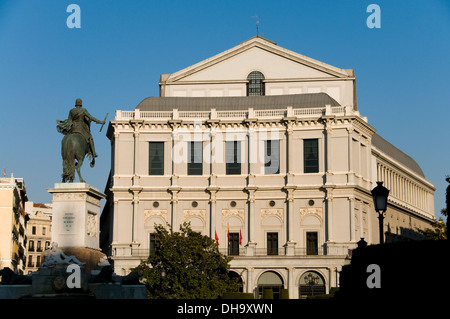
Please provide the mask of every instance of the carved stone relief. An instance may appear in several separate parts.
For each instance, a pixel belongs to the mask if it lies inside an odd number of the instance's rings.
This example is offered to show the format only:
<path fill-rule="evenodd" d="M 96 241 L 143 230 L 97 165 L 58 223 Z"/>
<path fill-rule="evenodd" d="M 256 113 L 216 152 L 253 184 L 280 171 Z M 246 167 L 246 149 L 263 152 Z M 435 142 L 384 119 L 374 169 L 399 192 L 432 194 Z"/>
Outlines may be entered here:
<path fill-rule="evenodd" d="M 154 217 L 159 217 L 163 219 L 165 221 L 167 221 L 167 210 L 160 210 L 154 209 L 152 210 L 145 210 L 144 213 L 144 222 L 146 222 L 149 218 Z"/>
<path fill-rule="evenodd" d="M 323 219 L 323 209 L 321 208 L 315 208 L 309 207 L 311 208 L 306 208 L 300 209 L 300 218 L 302 221 L 304 217 L 311 214 L 316 216 L 317 217 L 322 221 Z"/>
<path fill-rule="evenodd" d="M 206 220 L 206 210 L 200 209 L 191 209 L 189 210 L 184 210 L 183 214 L 184 220 L 185 221 L 192 217 L 197 217 L 204 221 Z"/>
<path fill-rule="evenodd" d="M 222 222 L 224 221 L 228 218 L 234 216 L 239 218 L 242 222 L 243 223 L 245 214 L 243 209 L 225 209 L 223 210 L 222 211 Z"/>
<path fill-rule="evenodd" d="M 87 235 L 91 237 L 96 237 L 98 232 L 97 227 L 97 222 L 96 215 L 92 213 L 89 212 L 87 217 Z"/>
<path fill-rule="evenodd" d="M 274 216 L 279 218 L 282 222 L 283 220 L 283 209 L 276 209 L 272 208 L 274 209 L 261 209 L 261 222 L 265 219 L 270 216 Z"/>

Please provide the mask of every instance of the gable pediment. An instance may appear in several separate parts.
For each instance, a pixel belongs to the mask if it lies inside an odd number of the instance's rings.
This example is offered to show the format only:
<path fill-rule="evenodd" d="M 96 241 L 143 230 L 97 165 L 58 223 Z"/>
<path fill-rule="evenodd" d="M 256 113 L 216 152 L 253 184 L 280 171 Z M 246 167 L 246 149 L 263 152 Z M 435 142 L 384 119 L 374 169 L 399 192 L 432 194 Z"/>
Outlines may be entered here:
<path fill-rule="evenodd" d="M 353 76 L 352 72 L 329 65 L 278 46 L 272 41 L 259 37 L 254 37 L 228 50 L 172 74 L 161 76 L 161 80 L 167 84 L 172 83 L 196 83 L 220 81 L 229 81 L 234 82 L 245 81 L 249 73 L 256 70 L 262 72 L 267 80 L 318 79 L 348 78 Z"/>

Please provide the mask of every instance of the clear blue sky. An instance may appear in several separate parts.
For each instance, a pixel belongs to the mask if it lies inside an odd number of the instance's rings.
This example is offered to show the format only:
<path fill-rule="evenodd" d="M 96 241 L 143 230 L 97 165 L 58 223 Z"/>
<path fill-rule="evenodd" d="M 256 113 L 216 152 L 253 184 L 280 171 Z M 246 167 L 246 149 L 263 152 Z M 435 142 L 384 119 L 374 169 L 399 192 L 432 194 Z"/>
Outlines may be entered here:
<path fill-rule="evenodd" d="M 51 197 L 46 190 L 61 180 L 62 163 L 60 153 L 61 134 L 56 131 L 56 119 L 65 120 L 77 97 L 82 97 L 85 106 L 93 116 L 102 119 L 108 112 L 110 121 L 117 109 L 131 110 L 145 97 L 158 95 L 159 74 L 174 72 L 228 49 L 257 34 L 255 14 L 259 17 L 260 35 L 277 42 L 280 46 L 340 68 L 352 68 L 356 72 L 358 105 L 360 111 L 383 137 L 412 157 L 420 164 L 426 176 L 436 187 L 435 199 L 436 215 L 445 205 L 445 176 L 450 174 L 450 0 L 405 1 L 355 0 L 330 1 L 312 0 L 279 1 L 251 0 L 204 1 L 100 0 L 52 0 L 40 1 L 0 0 L 0 172 L 25 179 L 29 200 L 36 202 L 51 202 Z M 83 173 L 87 182 L 103 191 L 110 168 L 110 143 L 106 136 L 106 125 L 100 133 L 100 126 L 92 123 L 92 131 L 99 156 L 95 169 L 84 164 Z M 381 7 L 381 29 L 369 29 L 366 24 L 367 6 L 373 2 Z M 81 29 L 69 29 L 66 24 L 68 4 L 77 3 L 81 9 Z"/>

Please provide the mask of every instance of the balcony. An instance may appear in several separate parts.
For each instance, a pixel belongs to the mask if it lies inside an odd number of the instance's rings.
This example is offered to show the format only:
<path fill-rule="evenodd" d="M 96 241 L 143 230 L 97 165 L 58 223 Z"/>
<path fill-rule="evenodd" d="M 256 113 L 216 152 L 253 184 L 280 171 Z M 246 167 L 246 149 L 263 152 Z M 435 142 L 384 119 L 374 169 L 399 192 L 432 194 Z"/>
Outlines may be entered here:
<path fill-rule="evenodd" d="M 253 249 L 253 254 L 249 253 L 246 247 L 240 247 L 239 249 L 235 249 L 231 251 L 227 248 L 219 248 L 219 252 L 223 254 L 234 258 L 254 256 L 252 257 L 275 257 L 275 258 L 288 256 L 292 257 L 286 254 L 286 248 L 281 248 L 268 250 L 267 248 L 259 248 Z M 150 255 L 150 250 L 141 248 L 137 249 L 133 249 L 129 247 L 117 247 L 113 249 L 113 258 L 120 258 L 147 259 Z M 295 248 L 293 257 L 321 256 L 327 255 L 325 250 L 323 247 L 319 247 L 317 250 L 313 251 L 309 250 L 306 248 Z"/>
<path fill-rule="evenodd" d="M 213 108 L 209 111 L 178 111 L 176 108 L 171 111 L 141 111 L 138 109 L 131 111 L 117 110 L 115 120 L 130 120 L 137 119 L 153 121 L 184 120 L 208 120 L 219 119 L 228 120 L 263 119 L 274 119 L 287 117 L 292 118 L 303 118 L 320 117 L 326 115 L 359 115 L 359 112 L 354 110 L 351 106 L 333 106 L 328 105 L 324 107 L 312 108 L 304 108 L 294 109 L 288 105 L 285 109 L 272 109 L 256 110 L 249 108 L 246 110 L 222 110 L 218 111 Z M 368 119 L 362 118 L 366 121 Z"/>

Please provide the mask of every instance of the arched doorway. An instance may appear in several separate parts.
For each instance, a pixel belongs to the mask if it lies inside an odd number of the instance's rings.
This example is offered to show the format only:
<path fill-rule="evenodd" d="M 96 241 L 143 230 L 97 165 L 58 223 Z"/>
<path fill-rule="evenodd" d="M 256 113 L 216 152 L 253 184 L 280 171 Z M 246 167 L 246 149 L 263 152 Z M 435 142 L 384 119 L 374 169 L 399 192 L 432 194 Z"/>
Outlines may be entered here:
<path fill-rule="evenodd" d="M 277 273 L 273 271 L 266 271 L 259 277 L 258 282 L 258 286 L 257 290 L 258 294 L 258 298 L 262 298 L 264 289 L 271 289 L 273 293 L 273 298 L 275 299 L 279 299 L 280 297 L 281 291 L 284 287 L 284 285 L 282 277 Z"/>
<path fill-rule="evenodd" d="M 322 275 L 315 271 L 307 271 L 300 277 L 299 286 L 299 294 L 300 298 L 305 298 L 308 296 L 312 296 L 326 293 L 325 281 Z"/>

